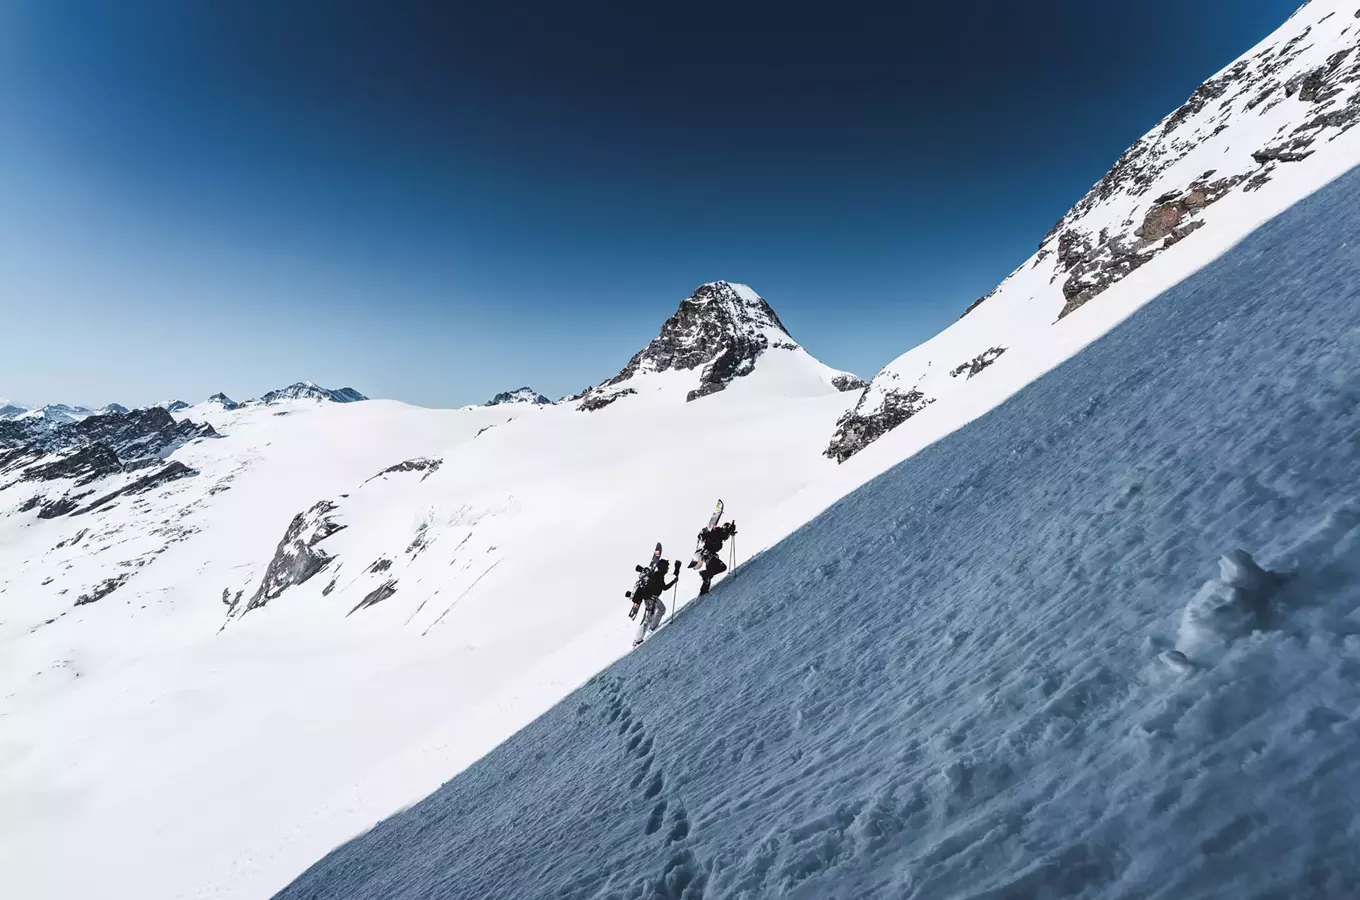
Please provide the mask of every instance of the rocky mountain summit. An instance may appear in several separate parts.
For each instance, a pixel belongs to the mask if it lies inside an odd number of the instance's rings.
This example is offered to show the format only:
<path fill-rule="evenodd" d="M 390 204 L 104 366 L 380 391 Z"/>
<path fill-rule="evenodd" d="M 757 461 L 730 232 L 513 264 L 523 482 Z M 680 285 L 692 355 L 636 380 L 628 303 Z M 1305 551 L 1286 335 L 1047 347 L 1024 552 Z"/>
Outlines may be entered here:
<path fill-rule="evenodd" d="M 311 381 L 301 381 L 281 389 L 270 391 L 258 398 L 246 401 L 243 405 L 272 404 L 288 400 L 306 399 L 342 403 L 363 401 L 369 398 L 349 386 L 334 390 L 325 388 Z"/>
<path fill-rule="evenodd" d="M 637 393 L 636 383 L 645 376 L 677 370 L 698 372 L 697 384 L 686 396 L 687 403 L 723 390 L 735 380 L 751 373 L 762 354 L 772 350 L 801 350 L 768 302 L 745 284 L 717 281 L 702 285 L 680 304 L 676 312 L 664 322 L 657 337 L 636 353 L 616 376 L 567 400 L 583 411 L 599 410 L 626 396 Z M 841 372 L 842 384 L 854 385 L 854 377 Z"/>
<path fill-rule="evenodd" d="M 1018 345 L 1017 334 L 1030 341 L 1052 340 L 1046 330 L 1181 241 L 1191 241 L 1227 197 L 1258 191 L 1285 167 L 1304 165 L 1317 150 L 1360 123 L 1360 24 L 1353 0 L 1310 0 L 1269 37 L 1198 87 L 1185 103 L 1136 141 L 1040 241 L 1038 251 L 997 287 L 968 306 L 958 324 L 891 363 L 875 376 L 856 407 L 839 422 L 825 453 L 841 462 L 971 379 L 995 362 L 1001 349 Z"/>
<path fill-rule="evenodd" d="M 513 390 L 498 393 L 486 402 L 485 406 L 493 406 L 513 404 L 549 405 L 553 402 L 549 398 L 527 386 L 523 386 Z"/>

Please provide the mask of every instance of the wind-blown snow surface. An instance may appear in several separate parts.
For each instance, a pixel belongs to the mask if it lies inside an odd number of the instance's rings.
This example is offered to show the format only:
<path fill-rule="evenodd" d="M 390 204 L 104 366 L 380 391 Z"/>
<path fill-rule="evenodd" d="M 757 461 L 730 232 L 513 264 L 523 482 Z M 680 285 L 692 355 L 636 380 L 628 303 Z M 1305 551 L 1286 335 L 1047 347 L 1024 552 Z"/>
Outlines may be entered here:
<path fill-rule="evenodd" d="M 1352 897 L 1360 895 L 1360 336 L 1360 172 L 1307 200 L 996 410 L 871 482 L 741 569 L 654 640 L 597 677 L 426 800 L 335 851 L 282 893 L 282 898 L 529 897 Z M 1270 574 L 1256 572 L 1237 548 L 1248 550 Z"/>

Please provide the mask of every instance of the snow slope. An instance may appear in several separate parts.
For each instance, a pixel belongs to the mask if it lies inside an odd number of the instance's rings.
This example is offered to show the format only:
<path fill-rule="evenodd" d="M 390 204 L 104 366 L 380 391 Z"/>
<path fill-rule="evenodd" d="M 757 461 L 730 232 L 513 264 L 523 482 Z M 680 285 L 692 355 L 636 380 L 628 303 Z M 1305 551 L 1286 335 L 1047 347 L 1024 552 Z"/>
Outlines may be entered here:
<path fill-rule="evenodd" d="M 851 414 L 838 423 L 826 453 L 841 462 L 934 404 L 949 405 L 973 378 L 997 379 L 990 366 L 1015 353 L 1042 352 L 1066 316 L 1088 304 L 1107 306 L 1116 301 L 1106 292 L 1163 255 L 1188 245 L 1203 258 L 1206 226 L 1234 227 L 1234 217 L 1274 180 L 1299 177 L 1295 170 L 1313 166 L 1339 143 L 1349 144 L 1360 121 L 1360 26 L 1352 0 L 1311 0 L 1266 39 L 1199 87 L 1188 101 L 1136 142 L 1040 242 L 1037 252 L 989 294 L 975 302 L 952 327 L 901 356 L 876 374 Z"/>
<path fill-rule="evenodd" d="M 866 485 L 751 562 L 638 651 L 606 670 L 427 799 L 334 851 L 282 893 L 280 898 L 965 897 L 1353 897 L 1360 894 L 1360 367 L 1360 173 L 1350 174 L 1281 217 L 995 410 Z"/>
<path fill-rule="evenodd" d="M 334 404 L 295 400 L 230 409 L 208 402 L 178 413 L 222 436 L 181 447 L 170 457 L 195 473 L 155 492 L 84 515 L 41 520 L 15 511 L 28 494 L 23 484 L 0 491 L 1 683 L 4 689 L 0 801 L 19 815 L 0 819 L 0 869 L 15 897 L 257 897 L 276 890 L 319 853 L 436 787 L 627 649 L 632 568 L 661 538 L 672 555 L 688 555 L 698 526 L 720 492 L 743 524 L 742 541 L 768 542 L 782 527 L 759 516 L 830 469 L 818 453 L 823 434 L 854 398 L 816 379 L 788 352 L 717 395 L 686 404 L 684 390 L 648 392 L 614 408 L 584 414 L 568 405 L 430 411 L 387 401 Z M 329 558 L 321 573 L 252 605 L 292 519 L 321 504 L 339 529 L 314 546 Z M 123 572 L 129 579 L 95 603 L 73 607 L 71 599 Z M 62 866 L 72 844 L 83 847 L 80 867 Z"/>

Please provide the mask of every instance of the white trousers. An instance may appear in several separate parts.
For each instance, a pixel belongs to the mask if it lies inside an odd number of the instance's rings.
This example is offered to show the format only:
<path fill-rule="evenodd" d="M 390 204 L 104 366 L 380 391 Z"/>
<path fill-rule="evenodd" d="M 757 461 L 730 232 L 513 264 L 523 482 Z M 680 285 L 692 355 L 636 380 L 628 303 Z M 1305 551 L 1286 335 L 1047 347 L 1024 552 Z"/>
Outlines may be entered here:
<path fill-rule="evenodd" d="M 641 643 L 648 631 L 655 631 L 663 621 L 666 611 L 666 606 L 659 597 L 654 603 L 652 611 L 649 615 L 644 608 L 635 640 Z"/>

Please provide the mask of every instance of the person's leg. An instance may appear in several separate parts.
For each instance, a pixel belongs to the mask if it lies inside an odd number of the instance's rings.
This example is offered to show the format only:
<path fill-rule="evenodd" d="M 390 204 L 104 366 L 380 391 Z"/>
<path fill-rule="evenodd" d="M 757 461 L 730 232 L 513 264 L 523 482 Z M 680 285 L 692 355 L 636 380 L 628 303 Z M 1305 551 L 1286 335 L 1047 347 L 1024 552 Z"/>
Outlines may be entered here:
<path fill-rule="evenodd" d="M 649 621 L 651 617 L 651 606 L 649 603 L 640 616 L 638 629 L 634 641 L 634 647 L 642 643 L 648 630 Z"/>
<path fill-rule="evenodd" d="M 666 607 L 663 600 L 659 599 L 655 602 L 655 607 L 651 619 L 650 630 L 655 631 L 665 619 Z"/>
<path fill-rule="evenodd" d="M 709 592 L 712 580 L 716 575 L 726 571 L 727 567 L 722 561 L 717 554 L 707 554 L 700 574 L 702 581 L 699 593 L 703 595 Z"/>

